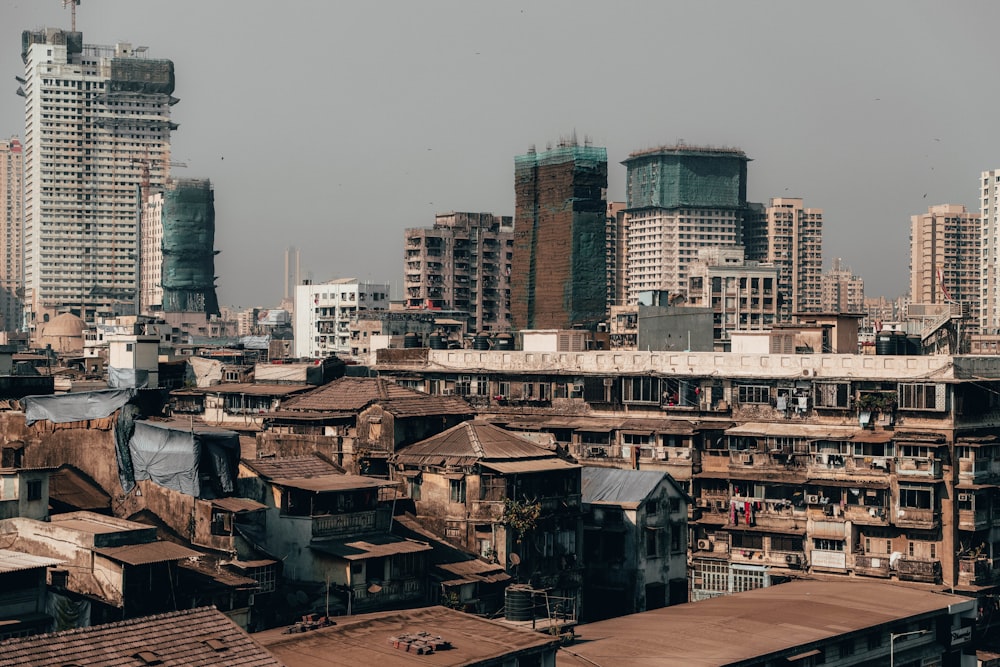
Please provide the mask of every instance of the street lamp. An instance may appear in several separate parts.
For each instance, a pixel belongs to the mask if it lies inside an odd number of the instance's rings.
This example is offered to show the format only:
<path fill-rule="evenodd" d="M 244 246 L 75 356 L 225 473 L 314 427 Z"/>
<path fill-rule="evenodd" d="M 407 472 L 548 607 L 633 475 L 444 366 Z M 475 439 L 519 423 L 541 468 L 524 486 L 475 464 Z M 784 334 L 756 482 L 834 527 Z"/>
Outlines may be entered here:
<path fill-rule="evenodd" d="M 926 634 L 931 631 L 925 629 L 921 630 L 899 633 L 890 633 L 890 667 L 894 667 L 894 641 L 898 638 L 915 635 L 921 635 Z"/>

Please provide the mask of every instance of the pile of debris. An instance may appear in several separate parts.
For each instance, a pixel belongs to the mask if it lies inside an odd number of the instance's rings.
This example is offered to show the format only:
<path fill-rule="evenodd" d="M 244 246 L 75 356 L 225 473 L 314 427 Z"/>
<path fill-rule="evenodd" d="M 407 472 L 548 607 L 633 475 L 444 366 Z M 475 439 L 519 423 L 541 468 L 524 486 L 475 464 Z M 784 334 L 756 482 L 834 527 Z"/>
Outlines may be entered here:
<path fill-rule="evenodd" d="M 390 637 L 389 642 L 395 648 L 420 655 L 426 655 L 438 651 L 452 648 L 451 643 L 438 636 L 432 635 L 427 632 L 419 632 L 415 633 L 408 633 L 396 636 Z"/>
<path fill-rule="evenodd" d="M 305 632 L 329 626 L 336 625 L 336 622 L 327 617 L 313 613 L 302 616 L 301 619 L 285 629 L 282 634 L 292 634 Z"/>

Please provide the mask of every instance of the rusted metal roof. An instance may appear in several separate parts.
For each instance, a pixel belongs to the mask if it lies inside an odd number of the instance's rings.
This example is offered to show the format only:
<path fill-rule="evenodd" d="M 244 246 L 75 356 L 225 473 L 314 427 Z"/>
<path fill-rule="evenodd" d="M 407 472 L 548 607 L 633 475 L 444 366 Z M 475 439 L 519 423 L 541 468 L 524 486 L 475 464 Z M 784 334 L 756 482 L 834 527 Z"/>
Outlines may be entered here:
<path fill-rule="evenodd" d="M 64 468 L 52 473 L 49 478 L 49 497 L 79 510 L 100 510 L 110 508 L 111 502 L 110 496 L 99 486 L 72 469 Z"/>
<path fill-rule="evenodd" d="M 4 549 L 0 549 L 0 573 L 8 573 L 39 568 L 46 568 L 50 566 L 61 565 L 63 561 L 51 558 L 39 556 L 21 552 Z"/>
<path fill-rule="evenodd" d="M 178 566 L 209 578 L 222 587 L 240 590 L 255 590 L 259 588 L 259 582 L 252 578 L 237 574 L 224 568 L 219 567 L 197 560 L 184 560 Z"/>
<path fill-rule="evenodd" d="M 201 556 L 201 553 L 175 543 L 166 541 L 153 542 L 113 547 L 94 548 L 93 551 L 113 560 L 130 565 L 136 566 L 162 562 L 175 561 Z"/>
<path fill-rule="evenodd" d="M 232 497 L 234 498 L 221 498 L 212 500 L 211 503 L 213 507 L 235 513 L 254 511 L 267 509 L 266 505 L 250 499 Z"/>
<path fill-rule="evenodd" d="M 244 459 L 242 463 L 259 475 L 268 479 L 279 477 L 284 478 L 300 478 L 324 476 L 342 472 L 344 471 L 332 463 L 313 455 L 303 456 L 250 459 Z"/>
<path fill-rule="evenodd" d="M 547 459 L 540 459 L 498 462 L 500 461 L 481 462 L 482 467 L 487 468 L 505 474 L 528 473 L 562 470 L 580 469 L 582 466 L 564 461 L 564 460 L 556 458 L 549 458 Z"/>
<path fill-rule="evenodd" d="M 403 386 L 382 378 L 366 378 L 344 377 L 284 402 L 282 409 L 282 418 L 291 419 L 291 412 L 357 413 L 372 404 L 379 403 L 386 410 L 398 417 L 407 417 L 441 415 L 473 415 L 475 410 L 459 397 L 429 395 Z"/>
<path fill-rule="evenodd" d="M 338 474 L 301 478 L 273 478 L 269 481 L 275 485 L 283 487 L 315 492 L 346 491 L 344 490 L 379 488 L 385 486 L 393 486 L 397 482 L 358 475 Z"/>
<path fill-rule="evenodd" d="M 392 458 L 397 463 L 437 465 L 441 462 L 457 465 L 468 465 L 477 461 L 496 461 L 543 458 L 555 458 L 552 452 L 513 432 L 507 431 L 486 421 L 476 420 L 461 423 L 443 432 L 404 448 Z"/>
<path fill-rule="evenodd" d="M 363 539 L 334 540 L 309 543 L 311 549 L 351 561 L 375 558 L 397 554 L 426 552 L 433 548 L 425 542 L 404 538 L 399 538 L 386 534 L 369 536 Z"/>
<path fill-rule="evenodd" d="M 0 651 L 0 667 L 61 667 L 68 665 L 114 667 L 133 667 L 144 664 L 136 655 L 146 652 L 163 667 L 281 667 L 281 663 L 227 617 L 213 607 L 204 607 L 59 632 L 5 640 Z"/>

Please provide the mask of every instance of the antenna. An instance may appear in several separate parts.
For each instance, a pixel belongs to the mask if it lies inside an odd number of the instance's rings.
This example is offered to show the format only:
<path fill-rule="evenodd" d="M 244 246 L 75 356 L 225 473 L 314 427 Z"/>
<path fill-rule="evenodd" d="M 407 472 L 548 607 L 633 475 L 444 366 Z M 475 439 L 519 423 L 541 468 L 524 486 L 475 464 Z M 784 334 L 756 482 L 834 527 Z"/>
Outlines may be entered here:
<path fill-rule="evenodd" d="M 76 33 L 76 7 L 80 4 L 80 0 L 62 0 L 63 9 L 69 6 L 71 9 L 71 31 Z"/>

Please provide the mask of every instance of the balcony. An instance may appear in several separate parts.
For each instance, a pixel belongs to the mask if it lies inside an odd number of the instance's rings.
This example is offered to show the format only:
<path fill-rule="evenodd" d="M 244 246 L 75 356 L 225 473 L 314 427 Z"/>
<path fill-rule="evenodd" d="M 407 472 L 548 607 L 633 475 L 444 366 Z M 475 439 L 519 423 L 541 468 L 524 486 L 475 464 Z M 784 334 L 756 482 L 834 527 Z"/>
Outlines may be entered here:
<path fill-rule="evenodd" d="M 936 510 L 902 507 L 897 509 L 892 517 L 892 524 L 898 527 L 922 529 L 928 530 L 937 528 L 940 523 L 940 512 Z"/>
<path fill-rule="evenodd" d="M 864 525 L 885 526 L 889 525 L 888 511 L 886 507 L 879 505 L 847 505 L 844 509 L 844 519 L 855 524 Z"/>
<path fill-rule="evenodd" d="M 974 531 L 986 529 L 990 527 L 992 523 L 989 513 L 985 510 L 963 509 L 959 509 L 958 514 L 959 526 L 959 530 Z"/>
<path fill-rule="evenodd" d="M 989 457 L 972 459 L 964 458 L 958 460 L 960 482 L 975 484 L 991 483 L 1000 479 L 1000 474 L 992 468 L 993 459 Z"/>
<path fill-rule="evenodd" d="M 898 477 L 919 477 L 935 479 L 941 479 L 942 475 L 942 464 L 940 459 L 927 457 L 915 458 L 900 457 L 896 459 L 895 470 Z"/>
<path fill-rule="evenodd" d="M 930 583 L 939 583 L 941 580 L 941 565 L 939 560 L 900 559 L 896 564 L 895 568 L 899 579 L 903 581 L 910 581 Z"/>
<path fill-rule="evenodd" d="M 380 527 L 379 523 L 385 523 L 387 528 L 388 521 L 378 521 L 378 513 L 377 510 L 331 515 L 312 516 L 312 538 L 334 538 L 342 536 L 373 531 Z"/>
<path fill-rule="evenodd" d="M 983 557 L 978 558 L 964 558 L 959 560 L 959 568 L 958 579 L 959 585 L 966 586 L 982 586 L 992 584 L 994 577 L 993 571 L 990 565 L 990 561 Z"/>
<path fill-rule="evenodd" d="M 854 573 L 858 575 L 882 578 L 890 578 L 890 573 L 889 564 L 890 560 L 888 555 L 856 555 L 854 558 Z"/>
<path fill-rule="evenodd" d="M 421 578 L 415 577 L 386 582 L 357 584 L 352 587 L 351 591 L 353 598 L 353 612 L 361 612 L 387 608 L 391 605 L 402 603 L 422 600 L 424 595 L 424 585 Z"/>

